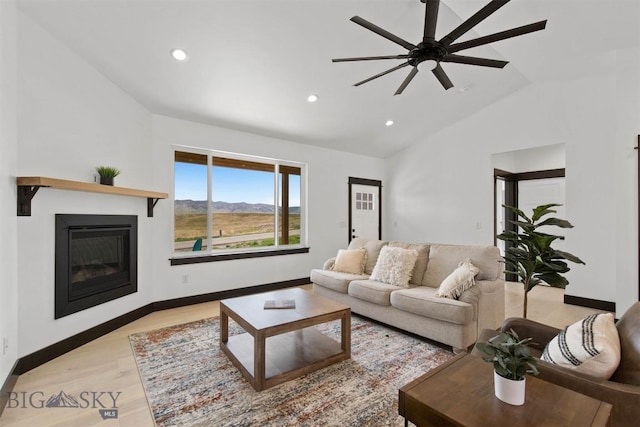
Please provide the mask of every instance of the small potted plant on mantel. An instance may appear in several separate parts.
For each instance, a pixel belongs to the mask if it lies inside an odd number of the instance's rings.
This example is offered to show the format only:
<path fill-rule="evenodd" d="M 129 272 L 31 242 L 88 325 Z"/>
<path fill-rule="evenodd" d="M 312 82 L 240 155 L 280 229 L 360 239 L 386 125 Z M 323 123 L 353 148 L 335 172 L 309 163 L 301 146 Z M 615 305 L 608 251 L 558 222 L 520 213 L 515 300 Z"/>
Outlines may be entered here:
<path fill-rule="evenodd" d="M 96 170 L 100 176 L 100 184 L 114 186 L 114 178 L 122 172 L 120 170 L 114 167 L 110 166 L 97 166 Z"/>
<path fill-rule="evenodd" d="M 536 360 L 530 353 L 529 344 L 532 338 L 520 339 L 515 331 L 511 330 L 493 337 L 486 342 L 476 342 L 476 348 L 487 355 L 483 360 L 494 364 L 494 385 L 496 397 L 506 403 L 513 405 L 522 405 L 525 401 L 526 374 L 538 375 Z"/>

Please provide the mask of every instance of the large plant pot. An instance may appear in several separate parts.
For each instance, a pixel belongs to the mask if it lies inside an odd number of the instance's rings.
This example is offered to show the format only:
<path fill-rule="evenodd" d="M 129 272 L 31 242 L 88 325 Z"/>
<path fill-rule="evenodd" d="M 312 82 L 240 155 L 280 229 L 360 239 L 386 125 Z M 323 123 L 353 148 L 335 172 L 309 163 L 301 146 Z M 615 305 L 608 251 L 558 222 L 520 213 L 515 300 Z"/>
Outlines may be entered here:
<path fill-rule="evenodd" d="M 525 398 L 526 378 L 518 381 L 505 378 L 501 376 L 494 371 L 494 382 L 495 394 L 497 398 L 506 403 L 519 406 L 525 404 Z"/>

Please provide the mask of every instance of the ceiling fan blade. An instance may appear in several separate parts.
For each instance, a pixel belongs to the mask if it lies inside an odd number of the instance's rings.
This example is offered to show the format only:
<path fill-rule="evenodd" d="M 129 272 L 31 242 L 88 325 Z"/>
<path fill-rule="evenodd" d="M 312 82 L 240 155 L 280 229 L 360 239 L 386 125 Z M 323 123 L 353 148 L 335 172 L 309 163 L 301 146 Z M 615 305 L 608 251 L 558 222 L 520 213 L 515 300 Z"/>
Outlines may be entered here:
<path fill-rule="evenodd" d="M 366 79 L 355 84 L 353 85 L 355 86 L 359 86 L 372 80 L 390 73 L 404 67 L 410 65 L 408 64 L 410 63 L 406 62 L 404 63 L 399 65 L 383 72 Z"/>
<path fill-rule="evenodd" d="M 502 68 L 508 64 L 508 61 L 497 60 L 484 58 L 470 57 L 469 56 L 453 55 L 449 54 L 444 57 L 440 62 L 447 62 L 464 64 L 481 66 L 497 68 Z"/>
<path fill-rule="evenodd" d="M 409 55 L 405 54 L 406 55 L 395 55 L 385 56 L 365 57 L 343 58 L 332 59 L 332 62 L 340 62 L 363 61 L 372 60 L 395 59 L 405 59 L 409 58 Z"/>
<path fill-rule="evenodd" d="M 440 42 L 447 46 L 481 22 L 507 3 L 510 1 L 508 0 L 493 0 L 457 27 L 443 38 Z"/>
<path fill-rule="evenodd" d="M 467 41 L 450 45 L 447 52 L 451 53 L 470 48 L 522 35 L 537 31 L 542 30 L 546 27 L 547 20 L 544 20 L 531 24 L 496 33 Z"/>
<path fill-rule="evenodd" d="M 408 50 L 416 49 L 416 46 L 401 38 L 387 31 L 364 19 L 357 16 L 353 16 L 350 20 L 355 23 L 362 26 L 367 29 L 374 32 L 379 35 L 399 45 L 404 47 Z"/>
<path fill-rule="evenodd" d="M 432 72 L 443 86 L 445 90 L 447 90 L 454 86 L 453 85 L 453 84 L 445 72 L 442 68 L 438 62 L 438 65 L 432 71 Z"/>
<path fill-rule="evenodd" d="M 425 15 L 424 31 L 423 40 L 425 42 L 429 40 L 434 42 L 439 6 L 440 0 L 426 0 Z"/>
<path fill-rule="evenodd" d="M 395 93 L 394 95 L 400 95 L 408 85 L 418 72 L 418 70 L 417 66 L 414 66 L 410 73 L 407 76 Z"/>

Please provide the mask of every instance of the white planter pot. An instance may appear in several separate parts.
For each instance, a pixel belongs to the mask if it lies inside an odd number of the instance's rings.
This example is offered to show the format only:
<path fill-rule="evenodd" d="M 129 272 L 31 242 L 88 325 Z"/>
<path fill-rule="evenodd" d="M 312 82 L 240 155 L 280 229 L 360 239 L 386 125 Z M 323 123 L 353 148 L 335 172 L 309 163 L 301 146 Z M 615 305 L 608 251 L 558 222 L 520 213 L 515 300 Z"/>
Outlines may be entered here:
<path fill-rule="evenodd" d="M 495 394 L 497 398 L 506 403 L 513 405 L 523 405 L 525 402 L 525 396 L 526 378 L 519 381 L 507 379 L 499 375 L 494 370 L 494 382 Z"/>

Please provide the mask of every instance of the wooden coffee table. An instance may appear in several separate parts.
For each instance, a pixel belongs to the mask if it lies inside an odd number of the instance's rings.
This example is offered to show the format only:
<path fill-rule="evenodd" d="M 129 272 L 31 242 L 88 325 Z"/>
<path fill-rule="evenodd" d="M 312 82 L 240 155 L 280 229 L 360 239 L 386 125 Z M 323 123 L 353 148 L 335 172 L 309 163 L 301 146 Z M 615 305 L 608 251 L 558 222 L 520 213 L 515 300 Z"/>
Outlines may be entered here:
<path fill-rule="evenodd" d="M 401 388 L 399 392 L 399 414 L 405 418 L 405 426 L 409 420 L 418 426 L 515 426 L 521 427 L 532 426 L 608 426 L 612 405 L 531 376 L 527 376 L 525 405 L 513 406 L 500 401 L 494 394 L 493 375 L 493 366 L 477 356 L 464 354 L 429 372 Z"/>
<path fill-rule="evenodd" d="M 220 305 L 220 347 L 257 392 L 338 362 L 350 358 L 351 307 L 298 288 L 284 290 L 221 300 Z M 313 326 L 334 320 L 341 320 L 341 338 L 339 342 L 323 334 Z M 263 309 L 265 300 L 283 300 L 292 298 L 297 306 L 293 309 Z M 229 317 L 238 323 L 247 333 L 229 336 Z"/>

